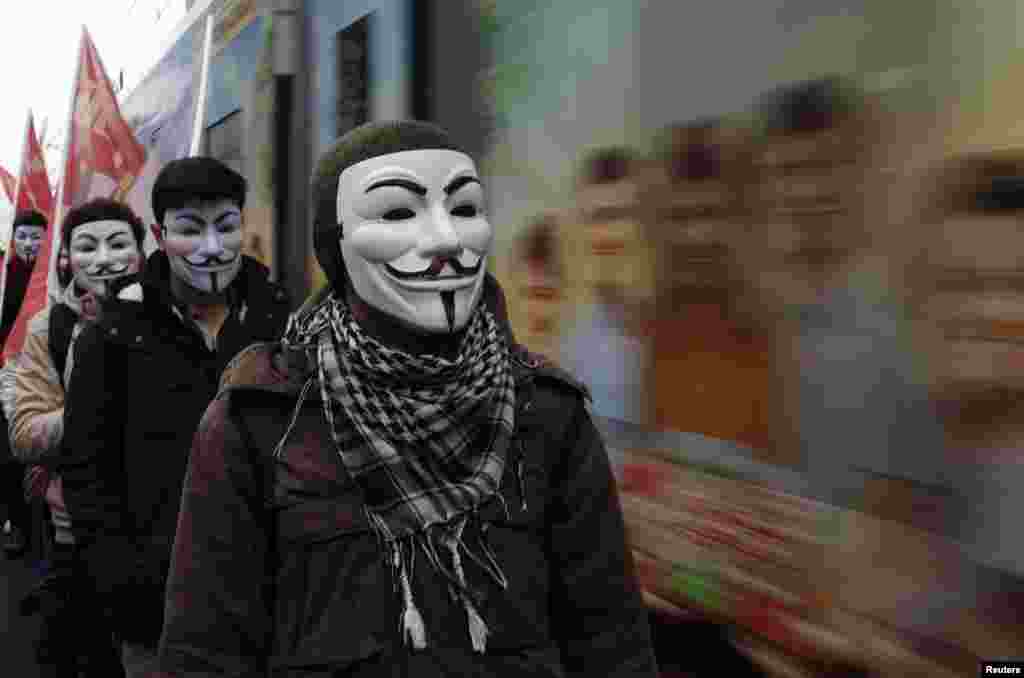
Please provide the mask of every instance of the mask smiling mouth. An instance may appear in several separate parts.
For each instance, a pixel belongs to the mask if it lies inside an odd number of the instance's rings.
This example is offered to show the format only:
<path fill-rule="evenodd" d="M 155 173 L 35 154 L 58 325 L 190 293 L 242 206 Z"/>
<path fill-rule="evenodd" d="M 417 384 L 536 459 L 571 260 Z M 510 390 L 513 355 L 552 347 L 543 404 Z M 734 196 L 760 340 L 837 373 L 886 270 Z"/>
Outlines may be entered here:
<path fill-rule="evenodd" d="M 98 269 L 94 272 L 86 272 L 87 277 L 94 280 L 106 280 L 120 277 L 128 273 L 129 265 L 125 264 L 117 267 L 106 267 Z"/>
<path fill-rule="evenodd" d="M 187 257 L 183 257 L 184 262 L 191 268 L 204 271 L 212 271 L 214 272 L 226 269 L 233 265 L 239 256 L 237 254 L 226 260 L 218 257 L 208 258 L 201 263 L 196 263 Z"/>
<path fill-rule="evenodd" d="M 456 257 L 435 257 L 427 268 L 416 272 L 403 272 L 388 264 L 384 264 L 384 267 L 390 275 L 399 280 L 407 282 L 448 281 L 474 277 L 481 269 L 483 257 L 479 257 L 473 266 L 464 266 Z M 447 273 L 443 272 L 449 267 L 455 273 Z"/>

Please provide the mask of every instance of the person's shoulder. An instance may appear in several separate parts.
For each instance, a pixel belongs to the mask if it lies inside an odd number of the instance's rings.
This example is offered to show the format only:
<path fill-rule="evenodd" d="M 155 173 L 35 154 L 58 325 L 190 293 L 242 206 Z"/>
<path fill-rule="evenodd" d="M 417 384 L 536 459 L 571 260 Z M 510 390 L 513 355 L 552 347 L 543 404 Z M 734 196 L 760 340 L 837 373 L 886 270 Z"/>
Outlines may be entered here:
<path fill-rule="evenodd" d="M 251 345 L 240 352 L 230 361 L 221 376 L 219 392 L 223 395 L 244 391 L 262 391 L 290 395 L 299 391 L 305 379 L 300 367 L 287 360 L 286 351 L 279 342 L 262 342 Z"/>
<path fill-rule="evenodd" d="M 517 378 L 521 381 L 527 380 L 540 387 L 550 390 L 562 397 L 574 400 L 585 401 L 590 400 L 590 391 L 586 385 L 558 363 L 545 355 L 531 351 L 522 346 L 516 345 L 512 350 L 512 359 Z"/>
<path fill-rule="evenodd" d="M 290 296 L 286 288 L 281 284 L 271 279 L 269 269 L 260 261 L 247 255 L 243 255 L 243 262 L 250 287 L 255 287 L 258 293 L 265 296 L 273 303 L 286 306 L 290 306 Z"/>

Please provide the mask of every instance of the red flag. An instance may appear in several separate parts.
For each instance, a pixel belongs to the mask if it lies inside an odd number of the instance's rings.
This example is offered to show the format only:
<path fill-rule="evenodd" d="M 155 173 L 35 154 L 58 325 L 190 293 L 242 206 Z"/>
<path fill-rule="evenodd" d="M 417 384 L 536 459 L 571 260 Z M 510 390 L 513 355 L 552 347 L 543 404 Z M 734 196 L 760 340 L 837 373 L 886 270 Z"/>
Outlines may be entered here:
<path fill-rule="evenodd" d="M 63 204 L 69 208 L 101 195 L 122 198 L 144 165 L 146 158 L 145 149 L 136 139 L 133 131 L 121 114 L 114 91 L 88 32 L 84 28 L 77 81 L 72 104 L 72 119 L 69 133 L 67 157 L 64 169 Z"/>
<path fill-rule="evenodd" d="M 9 201 L 13 205 L 15 205 L 15 195 L 17 188 L 17 182 L 14 176 L 0 165 L 0 183 L 2 183 L 4 191 Z"/>
<path fill-rule="evenodd" d="M 16 206 L 18 210 L 32 209 L 44 214 L 50 221 L 53 216 L 53 198 L 44 157 L 41 146 L 35 132 L 33 119 L 30 113 L 29 118 L 27 136 L 19 181 L 17 185 Z"/>
<path fill-rule="evenodd" d="M 4 363 L 11 356 L 20 351 L 24 338 L 28 320 L 46 306 L 46 270 L 51 239 L 54 202 L 42 149 L 35 132 L 33 117 L 30 112 L 19 178 L 16 184 L 16 196 L 14 202 L 17 210 L 32 209 L 41 213 L 46 217 L 48 225 L 39 254 L 15 323 L 8 336 L 3 349 Z M 38 287 L 37 276 L 42 284 L 42 295 L 34 286 Z M 8 245 L 7 252 L 12 252 L 12 248 Z"/>
<path fill-rule="evenodd" d="M 103 196 L 122 200 L 145 164 L 146 156 L 144 147 L 137 141 L 131 128 L 122 116 L 112 86 L 87 30 L 83 27 L 77 76 L 72 95 L 66 152 L 60 191 L 62 197 L 58 218 L 72 208 L 93 198 Z M 29 319 L 46 306 L 51 252 L 57 241 L 52 234 L 44 242 L 34 269 L 19 316 L 4 348 L 5 360 L 20 351 Z"/>

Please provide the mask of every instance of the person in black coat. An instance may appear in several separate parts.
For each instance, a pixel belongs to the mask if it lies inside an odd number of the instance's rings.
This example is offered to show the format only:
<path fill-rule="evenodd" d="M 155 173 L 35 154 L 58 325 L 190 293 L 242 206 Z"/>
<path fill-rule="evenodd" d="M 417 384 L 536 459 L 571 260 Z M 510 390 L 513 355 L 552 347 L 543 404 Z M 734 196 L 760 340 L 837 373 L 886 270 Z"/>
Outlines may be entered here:
<path fill-rule="evenodd" d="M 121 285 L 105 304 L 100 321 L 83 331 L 75 346 L 71 388 L 65 409 L 65 450 L 61 471 L 74 534 L 100 592 L 111 608 L 129 678 L 151 672 L 162 624 L 164 581 L 168 570 L 188 452 L 197 423 L 216 393 L 221 372 L 235 355 L 252 343 L 277 339 L 282 333 L 290 310 L 287 292 L 269 280 L 266 267 L 241 253 L 244 227 L 242 216 L 247 185 L 244 178 L 217 160 L 194 156 L 167 164 L 155 181 L 152 196 L 159 250 L 149 257 L 142 278 Z"/>
<path fill-rule="evenodd" d="M 47 223 L 45 215 L 33 210 L 23 210 L 16 214 L 12 227 L 11 239 L 12 243 L 5 277 L 2 312 L 0 319 L 0 356 L 18 316 L 40 248 L 44 239 Z M 10 555 L 19 555 L 25 551 L 31 524 L 31 512 L 22 492 L 23 465 L 11 454 L 9 441 L 5 439 L 0 450 L 0 502 L 3 506 L 4 514 L 1 520 L 3 549 Z M 0 407 L 0 424 L 6 432 L 8 422 L 4 413 Z"/>

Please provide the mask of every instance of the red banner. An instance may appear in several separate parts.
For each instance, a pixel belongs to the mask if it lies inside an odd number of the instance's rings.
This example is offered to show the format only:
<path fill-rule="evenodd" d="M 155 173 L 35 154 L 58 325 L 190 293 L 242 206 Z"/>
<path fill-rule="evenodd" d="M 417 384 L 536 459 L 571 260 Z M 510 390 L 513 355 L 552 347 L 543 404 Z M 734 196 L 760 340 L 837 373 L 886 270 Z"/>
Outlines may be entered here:
<path fill-rule="evenodd" d="M 34 122 L 30 114 L 24 157 L 22 163 L 20 180 L 17 185 L 17 192 L 16 205 L 18 210 L 32 209 L 43 214 L 48 220 L 52 220 L 54 203 L 48 174 L 42 149 L 34 128 Z"/>
<path fill-rule="evenodd" d="M 71 103 L 71 117 L 60 193 L 62 197 L 58 220 L 70 209 L 93 198 L 103 196 L 123 200 L 145 163 L 146 152 L 121 114 L 113 88 L 88 32 L 83 29 L 77 76 Z M 37 261 L 17 320 L 4 348 L 5 360 L 20 351 L 29 319 L 46 306 L 51 253 L 55 240 L 51 233 L 44 243 Z"/>
<path fill-rule="evenodd" d="M 69 208 L 101 195 L 122 199 L 145 164 L 146 150 L 136 139 L 133 131 L 122 115 L 112 86 L 88 32 L 84 30 L 81 50 L 77 83 L 72 104 L 72 123 L 69 130 L 68 149 L 64 170 L 62 191 L 64 208 Z"/>
<path fill-rule="evenodd" d="M 5 194 L 9 202 L 13 205 L 15 205 L 15 195 L 17 188 L 17 181 L 15 177 L 3 167 L 0 167 L 0 183 L 2 183 Z"/>
<path fill-rule="evenodd" d="M 30 113 L 19 179 L 17 183 L 17 193 L 14 202 L 17 210 L 33 209 L 41 213 L 47 218 L 48 224 L 46 234 L 15 323 L 8 336 L 3 349 L 4 362 L 21 349 L 29 319 L 46 306 L 46 275 L 49 246 L 52 234 L 54 201 L 42 149 L 34 129 L 34 122 Z M 34 287 L 38 276 L 42 282 L 42 295 Z M 7 253 L 13 253 L 8 242 Z"/>

